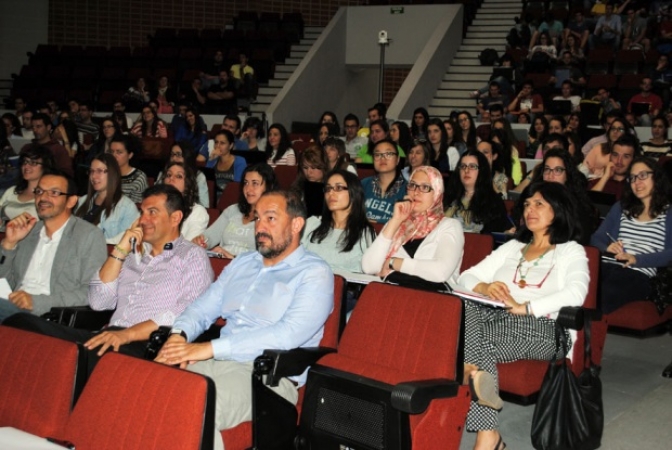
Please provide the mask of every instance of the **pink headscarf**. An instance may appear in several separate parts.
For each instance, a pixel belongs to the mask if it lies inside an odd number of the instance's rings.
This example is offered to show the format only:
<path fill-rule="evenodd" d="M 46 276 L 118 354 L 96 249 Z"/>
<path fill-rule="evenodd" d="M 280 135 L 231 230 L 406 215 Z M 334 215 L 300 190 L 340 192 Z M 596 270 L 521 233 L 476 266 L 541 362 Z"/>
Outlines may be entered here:
<path fill-rule="evenodd" d="M 393 237 L 386 259 L 395 254 L 400 247 L 413 238 L 417 239 L 426 237 L 444 217 L 443 204 L 444 183 L 442 175 L 436 168 L 429 166 L 420 166 L 415 169 L 411 175 L 410 180 L 416 172 L 424 172 L 428 177 L 432 186 L 433 202 L 430 208 L 426 211 L 419 213 L 412 213 L 407 220 L 402 223 Z"/>

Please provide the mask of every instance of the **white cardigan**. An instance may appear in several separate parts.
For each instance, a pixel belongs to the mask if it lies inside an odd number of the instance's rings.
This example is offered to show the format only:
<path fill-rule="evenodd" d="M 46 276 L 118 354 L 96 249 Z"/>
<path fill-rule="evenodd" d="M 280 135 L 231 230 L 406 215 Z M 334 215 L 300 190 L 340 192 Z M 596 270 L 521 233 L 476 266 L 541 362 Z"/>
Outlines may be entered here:
<path fill-rule="evenodd" d="M 193 205 L 191 214 L 183 222 L 181 228 L 181 234 L 185 239 L 190 241 L 197 236 L 204 233 L 208 225 L 209 219 L 209 215 L 206 209 L 200 204 L 197 203 Z"/>
<path fill-rule="evenodd" d="M 464 244 L 464 236 L 461 224 L 457 220 L 444 217 L 438 224 L 433 231 L 428 234 L 418 248 L 412 259 L 402 245 L 392 257 L 403 259 L 400 272 L 417 276 L 432 282 L 447 282 L 452 286 L 456 285 L 463 254 Z M 384 263 L 392 241 L 384 236 L 381 232 L 370 247 L 366 251 L 363 256 L 362 263 L 363 272 L 369 274 L 377 274 L 381 270 Z"/>

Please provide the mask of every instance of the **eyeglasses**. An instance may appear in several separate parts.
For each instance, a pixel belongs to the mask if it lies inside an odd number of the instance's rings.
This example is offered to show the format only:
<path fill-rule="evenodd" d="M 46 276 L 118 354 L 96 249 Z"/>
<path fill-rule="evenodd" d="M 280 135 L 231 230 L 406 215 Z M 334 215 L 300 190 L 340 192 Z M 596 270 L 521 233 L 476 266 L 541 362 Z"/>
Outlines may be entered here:
<path fill-rule="evenodd" d="M 479 170 L 479 166 L 476 164 L 470 163 L 472 164 L 461 164 L 458 166 L 459 170 L 464 171 L 471 170 L 469 171 L 474 171 Z"/>
<path fill-rule="evenodd" d="M 516 268 L 512 282 L 517 285 L 522 289 L 527 287 L 534 288 L 541 288 L 548 277 L 550 273 L 554 267 L 554 263 L 550 268 L 546 274 L 543 278 L 540 283 L 536 284 L 531 284 L 527 283 L 524 279 L 517 280 L 518 274 L 521 268 L 522 260 L 521 260 Z"/>
<path fill-rule="evenodd" d="M 636 174 L 632 174 L 626 178 L 629 183 L 633 183 L 637 180 L 642 180 L 642 181 L 647 179 L 655 172 L 651 171 L 643 171 Z"/>
<path fill-rule="evenodd" d="M 390 159 L 394 157 L 398 156 L 397 153 L 393 152 L 386 152 L 384 153 L 374 153 L 373 156 L 374 159 Z"/>
<path fill-rule="evenodd" d="M 408 183 L 407 190 L 409 192 L 416 191 L 418 190 L 423 193 L 428 193 L 432 191 L 433 189 L 431 185 L 425 184 L 418 184 L 412 181 Z"/>
<path fill-rule="evenodd" d="M 33 194 L 38 197 L 46 193 L 48 197 L 55 198 L 61 196 L 66 196 L 73 195 L 66 192 L 62 192 L 54 189 L 46 190 L 38 187 L 33 190 Z"/>
<path fill-rule="evenodd" d="M 108 170 L 106 169 L 90 169 L 86 172 L 90 175 L 98 175 L 107 174 Z"/>
<path fill-rule="evenodd" d="M 43 163 L 36 160 L 28 159 L 24 159 L 21 161 L 21 165 L 24 166 L 26 165 L 34 167 L 39 165 L 43 165 Z"/>
<path fill-rule="evenodd" d="M 616 131 L 621 133 L 625 132 L 626 129 L 623 127 L 614 127 L 610 128 L 610 131 Z"/>
<path fill-rule="evenodd" d="M 172 157 L 183 157 L 183 153 L 181 152 L 171 152 L 170 155 Z"/>
<path fill-rule="evenodd" d="M 339 193 L 348 189 L 347 185 L 342 185 L 338 184 L 336 185 L 325 185 L 323 189 L 324 193 L 328 193 L 334 191 L 338 193 Z"/>
<path fill-rule="evenodd" d="M 563 174 L 566 170 L 566 168 L 558 166 L 553 168 L 552 168 L 548 166 L 544 166 L 543 173 L 546 175 L 550 175 L 551 173 L 557 176 L 559 176 Z"/>

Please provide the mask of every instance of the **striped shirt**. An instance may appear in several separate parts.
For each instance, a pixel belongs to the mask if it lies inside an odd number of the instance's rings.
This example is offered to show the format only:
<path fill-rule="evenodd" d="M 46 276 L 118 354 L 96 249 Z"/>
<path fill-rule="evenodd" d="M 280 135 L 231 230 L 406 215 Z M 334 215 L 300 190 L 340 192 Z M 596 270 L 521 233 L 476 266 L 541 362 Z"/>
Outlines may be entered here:
<path fill-rule="evenodd" d="M 625 214 L 621 214 L 618 240 L 623 242 L 624 248 L 626 252 L 633 255 L 657 253 L 665 250 L 666 224 L 666 216 L 669 211 L 648 222 L 642 222 L 634 218 L 628 218 Z M 651 277 L 656 276 L 656 268 L 652 267 L 631 267 L 632 269 L 637 270 Z"/>
<path fill-rule="evenodd" d="M 133 169 L 133 171 L 126 175 L 122 175 L 121 180 L 121 187 L 122 193 L 132 200 L 135 203 L 142 203 L 142 194 L 148 186 L 147 176 L 144 172 L 138 169 Z"/>
<path fill-rule="evenodd" d="M 132 254 L 127 257 L 116 280 L 109 283 L 103 283 L 98 272 L 90 282 L 88 297 L 89 304 L 95 310 L 105 310 L 116 309 L 110 321 L 111 326 L 129 327 L 150 319 L 161 326 L 171 326 L 176 318 L 202 293 L 209 287 L 213 280 L 213 271 L 205 250 L 178 236 L 172 243 L 172 249 L 166 249 L 155 258 L 150 255 L 151 246 L 145 242 L 143 256 L 137 259 Z"/>
<path fill-rule="evenodd" d="M 296 158 L 294 150 L 291 148 L 287 149 L 282 157 L 276 161 L 273 161 L 277 153 L 277 150 L 273 150 L 271 156 L 268 160 L 267 163 L 273 167 L 280 165 L 296 166 Z"/>

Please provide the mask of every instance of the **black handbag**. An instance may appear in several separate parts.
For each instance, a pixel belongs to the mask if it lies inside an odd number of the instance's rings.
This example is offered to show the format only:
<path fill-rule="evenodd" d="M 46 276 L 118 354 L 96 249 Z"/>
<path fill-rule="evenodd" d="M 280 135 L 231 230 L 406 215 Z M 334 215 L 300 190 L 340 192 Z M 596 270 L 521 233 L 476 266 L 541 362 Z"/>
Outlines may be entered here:
<path fill-rule="evenodd" d="M 392 271 L 385 277 L 384 282 L 410 288 L 415 289 L 448 294 L 452 293 L 452 287 L 446 282 L 432 282 L 424 279 L 418 276 L 408 274 L 397 271 Z"/>
<path fill-rule="evenodd" d="M 650 282 L 651 284 L 651 291 L 648 297 L 649 300 L 653 301 L 656 306 L 657 310 L 660 315 L 664 314 L 666 308 L 672 304 L 672 265 L 665 268 L 660 268 L 655 276 L 651 278 Z"/>
<path fill-rule="evenodd" d="M 592 450 L 600 447 L 604 421 L 602 398 L 602 389 L 599 373 L 600 368 L 592 363 L 590 343 L 590 319 L 587 315 L 584 319 L 584 369 L 577 379 L 568 364 L 565 356 L 568 350 L 568 345 L 564 330 L 560 325 L 556 324 L 556 353 L 551 361 L 540 390 L 532 421 L 531 438 L 533 447 L 538 450 L 559 450 L 563 449 Z M 558 363 L 558 358 L 562 358 L 562 362 Z"/>

